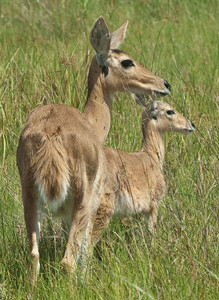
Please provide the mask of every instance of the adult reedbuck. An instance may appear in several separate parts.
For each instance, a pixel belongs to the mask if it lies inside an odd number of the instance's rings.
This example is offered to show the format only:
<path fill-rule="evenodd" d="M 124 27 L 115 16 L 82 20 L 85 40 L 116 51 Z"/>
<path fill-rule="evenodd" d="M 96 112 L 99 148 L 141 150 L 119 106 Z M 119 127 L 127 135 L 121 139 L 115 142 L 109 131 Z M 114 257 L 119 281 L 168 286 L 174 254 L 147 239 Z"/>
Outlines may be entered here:
<path fill-rule="evenodd" d="M 70 229 L 68 242 L 62 263 L 74 270 L 79 256 L 83 258 L 82 249 L 91 226 L 90 219 L 99 206 L 100 196 L 103 192 L 105 177 L 105 156 L 102 145 L 106 138 L 110 127 L 112 100 L 114 92 L 134 92 L 139 102 L 144 101 L 146 97 L 167 95 L 170 91 L 170 86 L 167 81 L 153 74 L 138 63 L 125 53 L 117 49 L 125 36 L 127 22 L 111 35 L 103 17 L 99 17 L 94 24 L 90 34 L 90 41 L 96 53 L 91 64 L 88 80 L 88 97 L 83 113 L 72 107 L 55 104 L 47 105 L 36 108 L 29 116 L 20 137 L 17 153 L 17 163 L 21 180 L 25 222 L 30 245 L 31 257 L 31 275 L 33 282 L 37 277 L 39 269 L 39 251 L 40 221 L 43 208 L 46 204 L 53 215 L 64 218 Z"/>
<path fill-rule="evenodd" d="M 94 245 L 99 239 L 102 232 L 108 225 L 113 215 L 145 215 L 148 219 L 148 228 L 153 237 L 154 230 L 157 220 L 158 210 L 158 206 L 165 192 L 165 182 L 162 170 L 164 159 L 164 146 L 163 133 L 169 131 L 187 134 L 194 131 L 194 124 L 192 123 L 165 102 L 159 101 L 155 101 L 150 103 L 144 108 L 142 116 L 142 125 L 143 141 L 141 151 L 134 153 L 127 153 L 110 148 L 105 147 L 105 153 L 107 162 L 106 167 L 106 172 L 107 176 L 104 191 L 97 214 L 94 218 L 94 223 L 92 235 L 92 244 Z"/>

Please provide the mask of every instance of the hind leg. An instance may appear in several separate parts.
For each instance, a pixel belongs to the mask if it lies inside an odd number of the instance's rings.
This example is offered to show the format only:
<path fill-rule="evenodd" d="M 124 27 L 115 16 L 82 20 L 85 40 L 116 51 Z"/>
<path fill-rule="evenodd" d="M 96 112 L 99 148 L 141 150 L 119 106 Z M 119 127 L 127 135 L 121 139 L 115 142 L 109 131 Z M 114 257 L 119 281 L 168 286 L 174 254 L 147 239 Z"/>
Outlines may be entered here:
<path fill-rule="evenodd" d="M 79 267 L 83 272 L 86 268 L 86 261 L 88 257 L 92 254 L 93 248 L 99 240 L 105 229 L 107 228 L 115 210 L 115 204 L 114 200 L 110 194 L 106 194 L 101 196 L 98 210 L 91 213 L 91 208 L 86 208 L 83 206 L 76 210 L 75 214 L 72 219 L 72 225 L 70 230 L 69 239 L 66 250 L 65 255 L 61 263 L 71 268 L 71 271 L 73 271 L 77 268 L 77 262 Z"/>
<path fill-rule="evenodd" d="M 69 237 L 65 252 L 64 257 L 61 263 L 66 267 L 72 272 L 76 271 L 78 259 L 80 259 L 80 264 L 82 264 L 89 252 L 89 236 L 92 224 L 91 218 L 93 209 L 91 208 L 93 204 L 95 207 L 95 203 L 92 203 L 92 197 L 88 196 L 93 193 L 86 193 L 81 197 L 82 199 L 78 198 L 74 200 L 74 203 L 71 223 L 70 228 Z"/>
<path fill-rule="evenodd" d="M 35 192 L 34 188 L 29 188 L 31 187 L 27 185 L 22 188 L 22 194 L 24 210 L 24 215 L 27 232 L 28 237 L 29 241 L 30 251 L 31 256 L 30 275 L 29 273 L 31 283 L 34 284 L 37 279 L 40 267 L 39 260 L 39 244 L 40 230 L 41 212 L 38 207 L 37 202 L 36 192 Z"/>

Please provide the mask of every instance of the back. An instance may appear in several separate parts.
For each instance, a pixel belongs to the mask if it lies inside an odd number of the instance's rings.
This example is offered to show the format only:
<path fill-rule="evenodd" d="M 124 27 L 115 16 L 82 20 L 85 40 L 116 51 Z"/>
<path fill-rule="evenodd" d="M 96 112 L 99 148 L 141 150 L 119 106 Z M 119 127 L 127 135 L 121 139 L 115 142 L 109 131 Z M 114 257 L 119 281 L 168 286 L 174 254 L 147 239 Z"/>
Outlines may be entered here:
<path fill-rule="evenodd" d="M 103 168 L 103 158 L 102 147 L 96 137 L 94 132 L 91 132 L 89 124 L 77 109 L 63 105 L 53 104 L 36 108 L 29 116 L 20 138 L 17 153 L 17 162 L 19 170 L 23 183 L 27 185 L 27 182 L 32 182 L 31 187 L 35 182 L 38 186 L 42 197 L 47 202 L 59 199 L 58 203 L 63 202 L 68 193 L 70 182 L 75 193 L 83 191 L 85 184 L 92 185 L 96 179 L 97 171 Z"/>

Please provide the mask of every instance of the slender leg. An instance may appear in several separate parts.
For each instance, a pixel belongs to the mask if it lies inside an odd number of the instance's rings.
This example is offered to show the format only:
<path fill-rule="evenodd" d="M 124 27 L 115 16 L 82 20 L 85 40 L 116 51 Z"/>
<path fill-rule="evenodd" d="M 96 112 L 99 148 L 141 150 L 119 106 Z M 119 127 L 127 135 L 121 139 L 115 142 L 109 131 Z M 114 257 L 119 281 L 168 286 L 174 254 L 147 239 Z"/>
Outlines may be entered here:
<path fill-rule="evenodd" d="M 34 189 L 31 189 L 29 185 L 27 190 L 27 188 L 23 187 L 22 191 L 23 199 L 24 211 L 24 215 L 26 226 L 29 241 L 31 258 L 30 275 L 30 280 L 33 285 L 36 282 L 40 267 L 39 260 L 39 243 L 40 229 L 40 225 L 41 213 L 39 212 L 37 204 L 37 200 Z"/>
<path fill-rule="evenodd" d="M 93 248 L 99 240 L 104 231 L 108 226 L 113 215 L 115 210 L 115 202 L 111 194 L 105 194 L 101 196 L 101 200 L 100 205 L 95 216 L 93 228 L 91 235 L 91 242 Z"/>
<path fill-rule="evenodd" d="M 157 202 L 154 202 L 153 200 L 151 207 L 151 215 L 149 216 L 148 223 L 148 228 L 151 235 L 151 245 L 154 246 L 155 242 L 155 227 L 157 222 L 158 210 L 158 206 Z"/>
<path fill-rule="evenodd" d="M 61 263 L 66 267 L 72 272 L 76 271 L 78 258 L 80 258 L 81 262 L 83 261 L 84 257 L 88 251 L 87 248 L 87 242 L 89 230 L 89 226 L 91 226 L 91 211 L 92 213 L 91 202 L 92 198 L 86 195 L 91 194 L 93 193 L 87 193 L 82 197 L 82 200 L 76 198 L 75 204 L 73 208 L 72 222 L 70 228 L 69 237 L 65 252 L 64 257 Z"/>

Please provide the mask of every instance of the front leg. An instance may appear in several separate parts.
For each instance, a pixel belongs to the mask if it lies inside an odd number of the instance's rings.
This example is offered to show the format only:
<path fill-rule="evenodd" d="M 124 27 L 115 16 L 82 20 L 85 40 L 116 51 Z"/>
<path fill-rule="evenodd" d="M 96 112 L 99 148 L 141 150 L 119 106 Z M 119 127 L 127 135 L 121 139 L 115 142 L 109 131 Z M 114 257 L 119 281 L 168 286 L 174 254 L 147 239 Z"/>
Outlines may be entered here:
<path fill-rule="evenodd" d="M 151 206 L 151 210 L 150 215 L 148 219 L 148 229 L 151 235 L 151 245 L 154 246 L 155 244 L 155 229 L 157 221 L 158 211 L 158 203 L 156 201 L 152 201 Z"/>
<path fill-rule="evenodd" d="M 104 231 L 108 226 L 113 215 L 115 210 L 115 200 L 112 194 L 105 194 L 101 196 L 101 199 L 99 207 L 93 221 L 93 229 L 91 235 L 91 242 L 93 248 L 96 245 Z"/>

